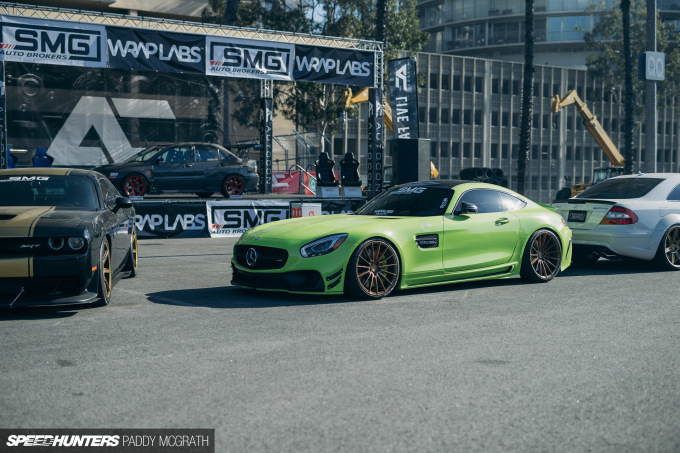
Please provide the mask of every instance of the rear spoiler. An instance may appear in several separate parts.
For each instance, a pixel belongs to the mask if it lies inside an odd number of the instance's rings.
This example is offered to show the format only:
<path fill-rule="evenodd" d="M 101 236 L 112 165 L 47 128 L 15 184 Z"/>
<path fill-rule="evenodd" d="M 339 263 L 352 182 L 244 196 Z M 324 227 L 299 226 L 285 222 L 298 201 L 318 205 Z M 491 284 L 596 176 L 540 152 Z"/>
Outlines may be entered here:
<path fill-rule="evenodd" d="M 538 204 L 542 207 L 552 211 L 555 212 L 557 211 L 557 208 L 550 204 L 538 203 L 536 204 Z"/>
<path fill-rule="evenodd" d="M 598 204 L 615 205 L 616 202 L 608 200 L 589 199 L 579 198 L 570 198 L 568 199 L 554 200 L 553 203 L 559 203 L 580 204 L 584 204 L 589 203 Z"/>

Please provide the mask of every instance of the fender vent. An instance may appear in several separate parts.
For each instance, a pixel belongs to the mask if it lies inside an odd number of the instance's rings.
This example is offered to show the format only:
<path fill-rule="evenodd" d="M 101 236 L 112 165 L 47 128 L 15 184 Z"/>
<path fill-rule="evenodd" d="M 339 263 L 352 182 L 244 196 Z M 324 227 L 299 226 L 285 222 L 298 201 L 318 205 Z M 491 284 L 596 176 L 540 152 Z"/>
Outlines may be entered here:
<path fill-rule="evenodd" d="M 429 234 L 427 235 L 420 235 L 416 236 L 415 240 L 419 248 L 425 249 L 432 248 L 437 248 L 439 245 L 439 238 L 437 234 Z"/>
<path fill-rule="evenodd" d="M 0 220 L 9 220 L 15 217 L 15 215 L 11 214 L 0 214 Z"/>

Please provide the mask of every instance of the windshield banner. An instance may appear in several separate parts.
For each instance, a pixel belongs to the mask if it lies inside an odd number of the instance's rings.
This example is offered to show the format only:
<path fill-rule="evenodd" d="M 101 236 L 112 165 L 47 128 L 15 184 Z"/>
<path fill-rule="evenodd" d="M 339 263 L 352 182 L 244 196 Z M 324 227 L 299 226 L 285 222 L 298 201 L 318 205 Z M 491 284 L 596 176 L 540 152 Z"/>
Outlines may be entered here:
<path fill-rule="evenodd" d="M 203 36 L 152 31 L 115 27 L 107 27 L 107 42 L 110 68 L 130 70 L 140 70 L 166 72 L 176 72 L 200 74 L 205 73 L 205 40 Z"/>
<path fill-rule="evenodd" d="M 419 138 L 417 83 L 417 73 L 415 60 L 411 58 L 405 58 L 389 61 L 389 78 L 391 106 L 393 115 L 393 138 L 398 139 L 415 139 Z"/>
<path fill-rule="evenodd" d="M 295 65 L 293 71 L 293 78 L 297 81 L 310 81 L 324 83 L 335 83 L 355 86 L 374 87 L 374 53 L 360 50 L 305 46 L 306 45 L 295 45 Z"/>
<path fill-rule="evenodd" d="M 279 80 L 292 81 L 291 77 L 294 46 L 286 43 L 270 42 L 207 36 L 206 41 L 206 74 L 216 76 Z"/>
<path fill-rule="evenodd" d="M 0 60 L 31 63 L 102 68 L 106 66 L 105 26 L 84 24 L 80 23 L 19 18 L 2 15 L 0 19 L 0 24 L 2 28 L 0 50 Z"/>

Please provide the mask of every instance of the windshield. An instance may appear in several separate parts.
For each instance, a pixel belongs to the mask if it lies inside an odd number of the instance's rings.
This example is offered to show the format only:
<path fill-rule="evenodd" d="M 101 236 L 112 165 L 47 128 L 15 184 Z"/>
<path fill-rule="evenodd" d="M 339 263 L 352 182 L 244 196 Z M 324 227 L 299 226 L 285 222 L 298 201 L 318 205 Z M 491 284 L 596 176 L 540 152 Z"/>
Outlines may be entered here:
<path fill-rule="evenodd" d="M 623 178 L 609 179 L 601 182 L 587 189 L 583 192 L 577 195 L 576 198 L 595 199 L 631 199 L 643 197 L 664 180 L 657 178 L 646 178 L 630 177 L 628 178 Z"/>
<path fill-rule="evenodd" d="M 440 186 L 408 186 L 394 188 L 382 193 L 356 212 L 360 215 L 397 216 L 432 216 L 443 215 L 454 193 L 452 189 Z"/>
<path fill-rule="evenodd" d="M 85 176 L 45 175 L 16 175 L 8 176 L 3 174 L 0 178 L 0 206 L 51 206 L 94 209 L 98 207 L 98 199 L 94 181 Z"/>
<path fill-rule="evenodd" d="M 143 162 L 147 161 L 156 155 L 159 150 L 163 148 L 163 145 L 155 145 L 144 149 L 138 153 L 125 160 L 125 162 Z"/>

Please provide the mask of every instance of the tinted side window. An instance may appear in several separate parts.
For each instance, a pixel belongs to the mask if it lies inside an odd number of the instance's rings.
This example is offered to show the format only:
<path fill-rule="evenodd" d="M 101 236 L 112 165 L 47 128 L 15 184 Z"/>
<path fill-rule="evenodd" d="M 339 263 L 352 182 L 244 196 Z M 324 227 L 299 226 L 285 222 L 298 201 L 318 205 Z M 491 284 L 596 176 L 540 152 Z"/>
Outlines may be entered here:
<path fill-rule="evenodd" d="M 212 161 L 216 161 L 220 160 L 221 155 L 216 148 L 205 146 L 196 146 L 194 151 L 195 153 L 195 161 L 200 162 Z"/>
<path fill-rule="evenodd" d="M 160 155 L 163 163 L 176 163 L 189 162 L 191 159 L 191 153 L 189 147 L 171 147 L 163 151 Z"/>
<path fill-rule="evenodd" d="M 503 205 L 505 211 L 515 211 L 523 208 L 527 203 L 520 199 L 504 192 L 500 192 L 501 197 Z"/>
<path fill-rule="evenodd" d="M 500 193 L 495 190 L 489 190 L 479 189 L 477 190 L 472 190 L 465 193 L 459 201 L 455 210 L 459 210 L 463 201 L 471 203 L 477 206 L 479 214 L 480 213 L 504 212 L 503 204 L 500 197 Z"/>
<path fill-rule="evenodd" d="M 116 202 L 116 198 L 120 196 L 119 192 L 117 190 L 108 180 L 103 178 L 99 178 L 99 182 L 101 187 L 105 206 L 110 209 L 114 209 Z"/>
<path fill-rule="evenodd" d="M 670 193 L 667 199 L 667 200 L 672 201 L 680 201 L 680 184 L 674 188 Z"/>

